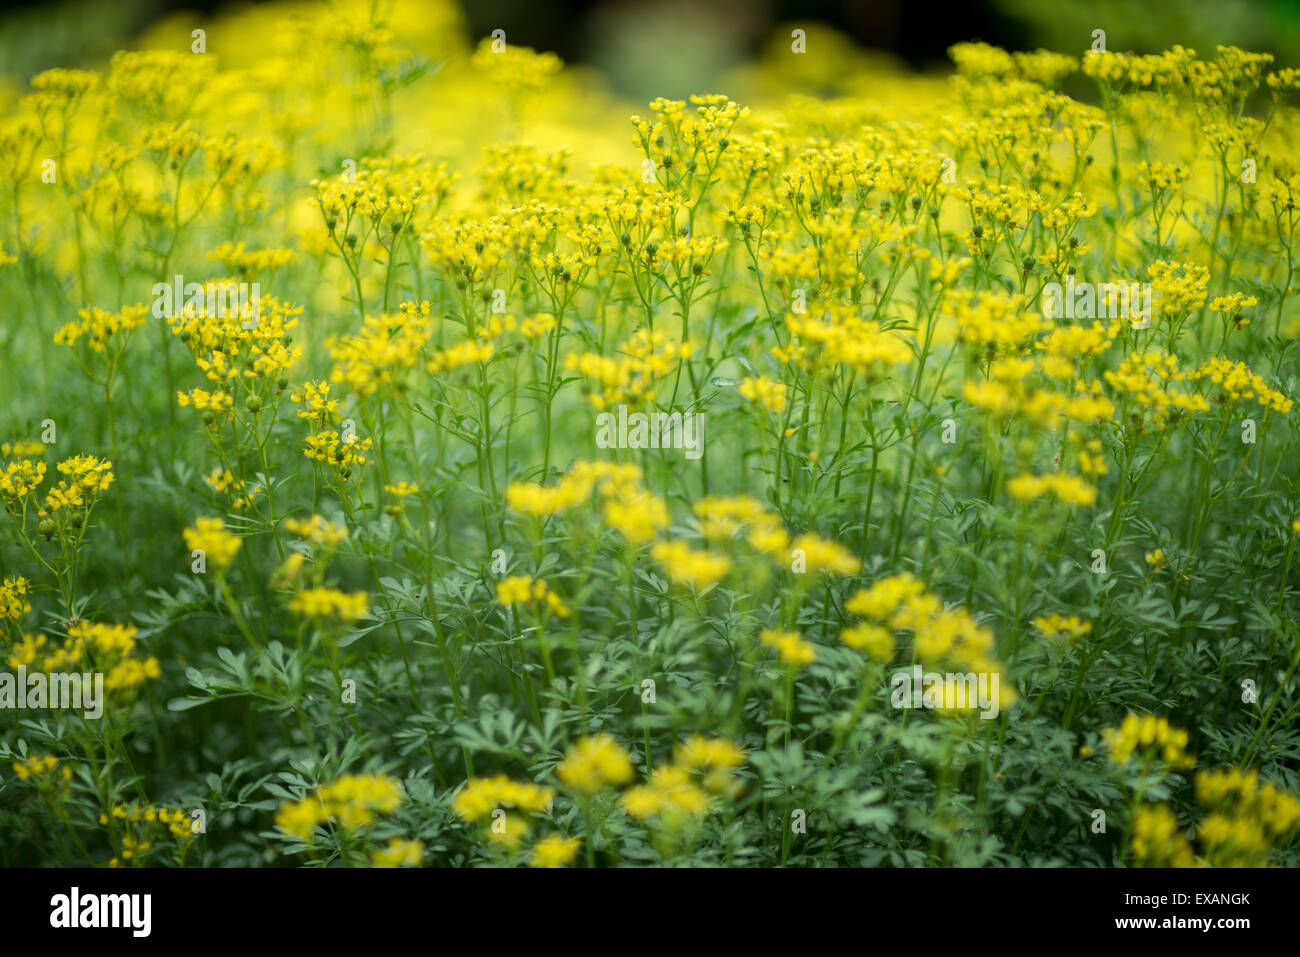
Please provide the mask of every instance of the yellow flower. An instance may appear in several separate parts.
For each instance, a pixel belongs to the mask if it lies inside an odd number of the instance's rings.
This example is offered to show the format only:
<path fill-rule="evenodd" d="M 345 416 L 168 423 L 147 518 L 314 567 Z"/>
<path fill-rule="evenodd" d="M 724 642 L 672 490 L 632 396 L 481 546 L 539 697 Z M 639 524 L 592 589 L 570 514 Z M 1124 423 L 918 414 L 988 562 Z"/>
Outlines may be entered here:
<path fill-rule="evenodd" d="M 497 39 L 487 37 L 482 40 L 471 58 L 472 65 L 500 84 L 502 88 L 515 94 L 520 91 L 530 91 L 542 88 L 562 69 L 563 63 L 553 52 L 538 53 L 532 49 L 502 42 L 499 47 Z"/>
<path fill-rule="evenodd" d="M 1096 502 L 1097 489 L 1075 476 L 1062 473 L 1049 473 L 1042 475 L 1034 475 L 1026 474 L 1013 477 L 1007 483 L 1007 491 L 1014 499 L 1027 502 L 1051 493 L 1063 504 L 1069 505 L 1090 506 Z"/>
<path fill-rule="evenodd" d="M 325 548 L 333 548 L 348 538 L 349 534 L 347 527 L 325 519 L 317 514 L 307 519 L 287 518 L 284 523 L 286 530 Z"/>
<path fill-rule="evenodd" d="M 1119 728 L 1105 728 L 1101 734 L 1109 746 L 1111 760 L 1118 765 L 1127 764 L 1135 753 L 1140 754 L 1145 762 L 1158 761 L 1168 765 L 1175 770 L 1187 770 L 1195 765 L 1195 758 L 1185 752 L 1189 737 L 1187 731 L 1173 728 L 1164 717 L 1128 713 Z"/>
<path fill-rule="evenodd" d="M 557 778 L 569 788 L 585 794 L 594 794 L 610 785 L 617 786 L 632 780 L 633 770 L 629 754 L 610 735 L 602 733 L 579 739 L 568 751 L 565 758 L 556 768 Z"/>
<path fill-rule="evenodd" d="M 685 819 L 703 816 L 709 811 L 709 793 L 697 785 L 694 772 L 708 766 L 691 767 L 675 763 L 659 765 L 655 768 L 646 784 L 629 788 L 620 799 L 620 804 L 630 817 L 643 821 L 662 819 L 663 823 L 673 824 Z M 723 745 L 710 757 L 720 758 L 719 763 L 711 769 L 705 779 L 715 793 L 735 794 L 736 789 L 729 777 L 731 763 L 737 756 L 730 747 Z M 694 746 L 687 745 L 686 753 L 695 752 L 695 757 L 699 758 L 701 745 L 698 741 Z M 743 762 L 743 751 L 739 760 Z"/>
<path fill-rule="evenodd" d="M 1048 637 L 1058 637 L 1068 642 L 1085 636 L 1091 632 L 1091 623 L 1076 616 L 1063 616 L 1058 613 L 1052 613 L 1046 616 L 1035 617 L 1032 623 L 1041 633 Z"/>
<path fill-rule="evenodd" d="M 55 332 L 54 342 L 74 347 L 83 337 L 94 352 L 103 352 L 114 335 L 125 332 L 128 336 L 135 329 L 144 324 L 150 309 L 142 303 L 131 306 L 127 306 L 116 312 L 109 312 L 98 307 L 87 307 L 79 310 L 79 321 L 68 323 Z"/>
<path fill-rule="evenodd" d="M 691 352 L 690 344 L 679 344 L 660 332 L 651 333 L 642 327 L 620 346 L 618 358 L 614 358 L 596 353 L 570 354 L 565 363 L 566 370 L 575 370 L 586 379 L 594 380 L 599 388 L 589 394 L 589 400 L 595 407 L 603 409 L 623 404 L 631 407 L 654 397 L 656 384 L 666 379 Z"/>
<path fill-rule="evenodd" d="M 302 552 L 294 551 L 288 554 L 283 562 L 276 569 L 271 578 L 272 587 L 285 588 L 291 588 L 296 586 L 301 579 L 303 568 L 306 562 L 306 557 Z"/>
<path fill-rule="evenodd" d="M 17 620 L 32 609 L 26 597 L 30 592 L 30 582 L 26 578 L 19 576 L 5 578 L 0 584 L 0 619 Z"/>
<path fill-rule="evenodd" d="M 368 597 L 366 592 L 359 592 L 348 594 L 333 588 L 310 588 L 299 592 L 290 603 L 290 610 L 305 617 L 319 620 L 336 618 L 343 621 L 355 621 L 368 615 Z"/>
<path fill-rule="evenodd" d="M 700 734 L 694 734 L 674 751 L 674 762 L 680 767 L 695 771 L 717 771 L 728 772 L 744 764 L 748 757 L 744 750 L 725 738 L 710 738 Z"/>
<path fill-rule="evenodd" d="M 602 512 L 602 516 L 607 524 L 621 532 L 630 545 L 640 545 L 650 541 L 655 535 L 669 524 L 670 518 L 666 503 L 659 497 L 640 489 L 629 490 L 620 488 L 606 498 Z"/>
<path fill-rule="evenodd" d="M 308 458 L 339 470 L 342 478 L 346 479 L 348 470 L 353 467 L 363 467 L 371 463 L 367 455 L 372 446 L 373 438 L 359 439 L 355 437 L 344 439 L 335 430 L 325 430 L 307 437 L 304 453 Z"/>
<path fill-rule="evenodd" d="M 905 573 L 880 579 L 868 589 L 858 591 L 846 602 L 846 609 L 850 613 L 883 621 L 889 618 L 902 602 L 908 599 L 925 593 L 925 585 L 909 573 Z"/>
<path fill-rule="evenodd" d="M 817 658 L 815 646 L 802 638 L 798 633 L 793 631 L 768 629 L 761 632 L 760 637 L 761 642 L 776 649 L 781 660 L 795 669 L 804 667 L 812 663 Z"/>
<path fill-rule="evenodd" d="M 404 388 L 404 373 L 419 361 L 420 355 L 431 334 L 426 317 L 417 310 L 409 310 L 397 316 L 365 317 L 361 333 L 349 336 L 330 338 L 327 343 L 330 355 L 336 361 L 329 378 L 333 384 L 345 383 L 361 397 L 372 395 L 382 387 L 399 394 Z M 320 398 L 318 392 L 315 397 L 319 406 Z"/>
<path fill-rule="evenodd" d="M 338 415 L 340 408 L 339 400 L 329 398 L 330 384 L 324 380 L 319 382 L 307 382 L 290 392 L 290 401 L 301 406 L 297 413 L 298 418 L 315 419 L 321 427 L 329 420 Z"/>
<path fill-rule="evenodd" d="M 1166 804 L 1141 807 L 1135 816 L 1131 841 L 1131 850 L 1138 863 L 1144 866 L 1186 867 L 1194 866 L 1194 856 L 1192 848 L 1176 817 Z"/>
<path fill-rule="evenodd" d="M 391 814 L 403 800 L 402 788 L 397 780 L 385 774 L 367 775 L 349 774 L 317 789 L 300 800 L 283 802 L 275 820 L 279 828 L 305 842 L 310 840 L 317 825 L 332 821 L 346 830 L 359 830 L 372 824 L 376 814 Z"/>
<path fill-rule="evenodd" d="M 551 834 L 534 844 L 530 865 L 536 868 L 561 868 L 573 862 L 581 846 L 581 839 L 574 837 L 566 837 L 556 834 Z"/>
<path fill-rule="evenodd" d="M 423 861 L 425 849 L 423 842 L 395 838 L 390 839 L 386 847 L 375 851 L 372 856 L 372 867 L 379 868 L 419 867 Z"/>
<path fill-rule="evenodd" d="M 487 833 L 487 838 L 494 843 L 501 844 L 512 850 L 516 849 L 530 829 L 529 822 L 523 817 L 503 812 L 494 816 Z"/>
<path fill-rule="evenodd" d="M 195 388 L 187 392 L 177 392 L 178 405 L 182 407 L 192 407 L 197 411 L 204 411 L 221 412 L 230 410 L 233 406 L 233 398 L 229 393 L 220 391 L 210 391 L 199 388 Z"/>
<path fill-rule="evenodd" d="M 664 795 L 658 790 L 645 785 L 637 785 L 627 790 L 620 798 L 620 804 L 628 815 L 639 820 L 647 820 L 657 815 L 666 804 Z"/>
<path fill-rule="evenodd" d="M 32 461 L 28 459 L 8 462 L 0 469 L 0 495 L 10 502 L 15 503 L 24 498 L 37 488 L 43 481 L 47 471 L 45 463 Z"/>
<path fill-rule="evenodd" d="M 47 775 L 54 771 L 59 765 L 57 758 L 50 754 L 40 755 L 33 754 L 24 761 L 13 763 L 14 772 L 20 781 L 25 781 Z"/>
<path fill-rule="evenodd" d="M 496 584 L 497 599 L 500 604 L 507 605 L 525 603 L 534 600 L 534 580 L 529 576 L 512 576 L 501 581 Z M 542 592 L 545 593 L 545 583 L 541 581 Z"/>
<path fill-rule="evenodd" d="M 787 550 L 790 540 L 788 532 L 778 524 L 770 523 L 761 523 L 751 530 L 748 538 L 750 543 L 755 549 L 768 555 L 773 558 L 781 558 L 787 556 Z"/>
<path fill-rule="evenodd" d="M 742 382 L 738 390 L 741 396 L 752 402 L 757 404 L 770 411 L 777 412 L 784 411 L 786 404 L 787 388 L 784 383 L 772 380 L 765 377 L 746 377 Z"/>
<path fill-rule="evenodd" d="M 669 579 L 686 584 L 698 591 L 704 590 L 720 582 L 731 568 L 731 560 L 724 556 L 693 549 L 684 541 L 676 540 L 671 542 L 656 542 L 651 549 L 651 557 L 664 566 Z"/>
<path fill-rule="evenodd" d="M 733 497 L 707 497 L 692 503 L 692 512 L 699 518 L 703 535 L 711 540 L 729 538 L 745 527 L 771 526 L 777 520 L 758 500 L 748 496 L 742 495 Z"/>
<path fill-rule="evenodd" d="M 844 630 L 841 635 L 841 639 L 847 646 L 866 653 L 871 657 L 883 662 L 892 660 L 895 644 L 893 634 L 887 629 L 878 625 L 867 623 L 860 623 Z"/>
<path fill-rule="evenodd" d="M 823 539 L 810 533 L 798 536 L 791 544 L 790 548 L 792 557 L 797 561 L 802 553 L 804 571 L 812 573 L 829 572 L 841 575 L 855 575 L 860 569 L 860 561 L 846 549 L 834 542 Z"/>
<path fill-rule="evenodd" d="M 497 583 L 496 588 L 498 603 L 504 606 L 537 602 L 544 602 L 547 608 L 561 618 L 569 617 L 570 611 L 544 581 L 534 579 L 529 575 L 509 577 Z"/>
<path fill-rule="evenodd" d="M 455 370 L 464 366 L 479 363 L 484 363 L 491 359 L 495 352 L 495 345 L 489 341 L 475 341 L 469 340 L 437 352 L 427 361 L 427 368 L 434 373 L 441 373 Z"/>
<path fill-rule="evenodd" d="M 192 551 L 198 550 L 204 553 L 207 561 L 220 573 L 228 568 L 242 545 L 242 540 L 237 536 L 227 531 L 222 518 L 204 517 L 196 520 L 195 525 L 184 530 L 183 534 L 187 547 Z"/>

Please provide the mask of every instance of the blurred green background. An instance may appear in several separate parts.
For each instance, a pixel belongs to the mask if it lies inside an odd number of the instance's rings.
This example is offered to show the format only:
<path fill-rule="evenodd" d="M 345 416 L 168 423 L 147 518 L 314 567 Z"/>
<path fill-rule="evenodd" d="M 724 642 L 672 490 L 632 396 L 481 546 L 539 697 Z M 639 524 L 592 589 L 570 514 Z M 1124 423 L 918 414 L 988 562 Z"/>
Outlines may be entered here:
<path fill-rule="evenodd" d="M 836 27 L 862 47 L 888 52 L 919 69 L 942 67 L 949 44 L 976 38 L 1012 49 L 1046 48 L 1079 54 L 1089 46 L 1093 29 L 1106 29 L 1109 49 L 1151 52 L 1179 43 L 1207 54 L 1219 43 L 1272 52 L 1280 65 L 1300 66 L 1300 0 L 981 0 L 965 3 L 927 3 L 920 0 L 510 0 L 469 0 L 461 5 L 474 36 L 484 36 L 501 27 L 513 43 L 556 52 L 568 62 L 585 62 L 603 71 L 618 92 L 640 100 L 656 95 L 680 96 L 710 88 L 730 69 L 751 58 L 771 39 L 777 26 L 810 22 Z M 215 0 L 54 0 L 0 5 L 0 73 L 23 79 L 51 66 L 94 65 L 162 17 L 192 11 L 197 23 L 227 5 Z"/>

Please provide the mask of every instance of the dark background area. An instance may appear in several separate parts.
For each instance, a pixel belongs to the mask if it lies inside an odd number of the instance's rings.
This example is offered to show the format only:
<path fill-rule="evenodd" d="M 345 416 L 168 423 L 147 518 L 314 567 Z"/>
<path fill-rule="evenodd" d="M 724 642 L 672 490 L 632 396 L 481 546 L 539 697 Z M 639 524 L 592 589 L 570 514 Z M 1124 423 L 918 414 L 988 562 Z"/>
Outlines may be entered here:
<path fill-rule="evenodd" d="M 819 22 L 841 30 L 860 46 L 888 52 L 919 69 L 942 66 L 951 43 L 978 38 L 1013 50 L 1043 47 L 1077 54 L 1088 48 L 1094 28 L 1106 29 L 1109 49 L 1151 52 L 1178 42 L 1208 55 L 1220 43 L 1273 52 L 1281 65 L 1300 65 L 1300 0 L 972 0 L 965 2 L 910 0 L 466 0 L 461 5 L 472 35 L 482 37 L 501 27 L 513 43 L 558 53 L 568 63 L 587 63 L 605 72 L 620 92 L 640 96 L 650 89 L 685 87 L 754 57 L 779 24 Z M 229 5 L 215 0 L 0 0 L 0 73 L 24 77 L 55 65 L 93 64 L 161 18 L 181 11 L 195 12 L 198 22 Z M 698 71 L 682 66 L 698 62 Z"/>
<path fill-rule="evenodd" d="M 926 3 L 910 0 L 692 0 L 680 3 L 645 0 L 465 0 L 460 4 L 475 36 L 487 35 L 498 26 L 517 36 L 520 44 L 554 51 L 568 62 L 589 62 L 603 23 L 611 18 L 630 17 L 647 10 L 684 13 L 713 6 L 752 42 L 751 54 L 768 26 L 788 21 L 819 21 L 844 31 L 860 45 L 890 51 L 916 65 L 943 59 L 949 44 L 976 36 L 1001 45 L 1018 46 L 1028 32 L 1016 20 L 988 2 Z M 230 5 L 222 0 L 80 0 L 71 3 L 53 0 L 0 0 L 0 11 L 56 17 L 85 13 L 93 8 L 116 8 L 121 16 L 115 17 L 130 36 L 166 14 L 188 10 L 207 17 Z M 267 0 L 241 0 L 245 5 L 256 5 Z"/>

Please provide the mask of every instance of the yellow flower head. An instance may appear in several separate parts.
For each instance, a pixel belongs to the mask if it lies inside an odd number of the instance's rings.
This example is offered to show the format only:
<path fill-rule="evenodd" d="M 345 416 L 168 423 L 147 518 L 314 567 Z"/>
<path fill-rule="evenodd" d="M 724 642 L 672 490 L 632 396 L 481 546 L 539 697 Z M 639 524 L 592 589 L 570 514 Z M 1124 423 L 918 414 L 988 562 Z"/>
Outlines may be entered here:
<path fill-rule="evenodd" d="M 777 650 L 780 660 L 795 670 L 804 667 L 815 661 L 817 656 L 815 645 L 803 639 L 796 631 L 767 629 L 761 632 L 760 637 L 761 642 Z"/>
<path fill-rule="evenodd" d="M 579 739 L 568 751 L 565 758 L 556 768 L 556 774 L 559 780 L 569 788 L 584 794 L 595 794 L 607 786 L 616 786 L 629 782 L 633 776 L 633 769 L 629 755 L 610 735 L 603 733 Z"/>
<path fill-rule="evenodd" d="M 581 846 L 581 839 L 576 837 L 566 837 L 556 834 L 551 834 L 534 844 L 530 865 L 536 868 L 561 868 L 573 862 Z"/>
<path fill-rule="evenodd" d="M 222 519 L 213 517 L 203 517 L 196 520 L 195 525 L 184 530 L 183 534 L 187 547 L 192 551 L 201 551 L 205 554 L 207 562 L 218 572 L 224 571 L 230 565 L 242 544 L 242 540 L 237 536 L 227 531 Z"/>

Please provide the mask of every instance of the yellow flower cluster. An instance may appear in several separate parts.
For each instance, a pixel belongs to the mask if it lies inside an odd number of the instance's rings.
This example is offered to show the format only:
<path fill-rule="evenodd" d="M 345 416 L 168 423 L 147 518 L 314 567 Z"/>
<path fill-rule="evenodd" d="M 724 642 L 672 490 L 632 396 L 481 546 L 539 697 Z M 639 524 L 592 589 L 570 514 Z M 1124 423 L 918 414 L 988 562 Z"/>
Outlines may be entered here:
<path fill-rule="evenodd" d="M 606 524 L 619 531 L 631 546 L 639 546 L 650 542 L 658 532 L 669 524 L 670 516 L 664 500 L 641 487 L 627 482 L 608 483 L 602 488 L 603 498 L 602 517 Z"/>
<path fill-rule="evenodd" d="M 1007 483 L 1007 491 L 1014 498 L 1023 502 L 1029 502 L 1049 494 L 1054 496 L 1062 504 L 1087 507 L 1096 503 L 1097 489 L 1076 476 L 1063 473 L 1049 473 L 1041 475 L 1024 474 L 1009 479 Z"/>
<path fill-rule="evenodd" d="M 345 593 L 335 588 L 322 587 L 305 589 L 296 594 L 290 603 L 290 610 L 306 618 L 317 620 L 336 620 L 349 622 L 364 618 L 369 612 L 368 596 L 366 592 Z"/>
<path fill-rule="evenodd" d="M 230 270 L 244 275 L 259 276 L 272 272 L 286 266 L 293 261 L 294 255 L 293 250 L 286 248 L 276 248 L 256 250 L 247 249 L 244 241 L 235 242 L 228 241 L 207 253 L 207 259 L 218 262 Z"/>
<path fill-rule="evenodd" d="M 787 314 L 786 322 L 794 338 L 790 346 L 777 351 L 778 355 L 792 360 L 796 357 L 815 370 L 821 362 L 848 366 L 869 378 L 883 375 L 888 368 L 909 363 L 914 355 L 901 334 L 882 327 L 880 323 L 863 316 L 858 310 L 838 305 L 829 305 L 819 314 Z"/>
<path fill-rule="evenodd" d="M 675 749 L 673 763 L 655 766 L 646 782 L 629 788 L 620 798 L 620 804 L 629 816 L 642 821 L 656 820 L 670 826 L 683 819 L 702 816 L 709 811 L 711 794 L 734 797 L 739 794 L 741 786 L 734 772 L 746 763 L 747 753 L 728 740 L 696 734 Z"/>
<path fill-rule="evenodd" d="M 692 503 L 692 511 L 699 520 L 701 531 L 705 538 L 712 540 L 729 539 L 744 529 L 760 526 L 769 526 L 779 521 L 761 502 L 749 496 L 742 495 L 730 497 L 711 496 L 699 499 Z"/>
<path fill-rule="evenodd" d="M 525 47 L 509 44 L 503 39 L 488 37 L 482 40 L 471 61 L 475 68 L 486 73 L 505 90 L 513 92 L 540 90 L 561 70 L 562 62 L 554 53 L 538 53 Z"/>
<path fill-rule="evenodd" d="M 570 354 L 564 366 L 595 382 L 599 390 L 589 393 L 589 401 L 600 410 L 624 404 L 631 407 L 653 398 L 658 384 L 676 370 L 679 362 L 691 356 L 690 344 L 676 342 L 663 333 L 642 328 L 620 346 L 618 358 L 591 352 Z"/>
<path fill-rule="evenodd" d="M 1195 758 L 1186 752 L 1188 737 L 1187 731 L 1173 728 L 1164 717 L 1128 713 L 1119 728 L 1105 728 L 1102 735 L 1108 745 L 1110 758 L 1115 764 L 1126 765 L 1136 753 L 1144 762 L 1159 761 L 1176 770 L 1185 770 L 1195 766 Z"/>
<path fill-rule="evenodd" d="M 580 739 L 568 751 L 564 759 L 556 768 L 556 776 L 565 786 L 582 794 L 591 795 L 609 786 L 619 786 L 631 780 L 634 772 L 628 753 L 610 735 L 602 733 Z"/>
<path fill-rule="evenodd" d="M 895 648 L 895 638 L 889 629 L 877 624 L 864 622 L 846 628 L 841 634 L 841 640 L 848 646 L 886 664 L 892 659 Z"/>
<path fill-rule="evenodd" d="M 167 827 L 172 837 L 182 839 L 189 839 L 194 834 L 189 818 L 182 809 L 171 809 L 149 805 L 143 806 L 133 805 L 114 805 L 111 814 L 113 819 L 129 823 L 159 824 Z M 109 815 L 101 814 L 99 818 L 101 824 L 107 824 Z"/>
<path fill-rule="evenodd" d="M 1142 865 L 1187 868 L 1197 866 L 1194 851 L 1174 812 L 1166 804 L 1154 805 L 1145 805 L 1138 809 L 1133 822 L 1130 844 L 1134 859 Z"/>
<path fill-rule="evenodd" d="M 1028 308 L 1023 296 L 1001 293 L 980 294 L 953 290 L 945 294 L 944 308 L 956 321 L 959 341 L 986 348 L 991 351 L 1017 350 L 1028 340 L 1049 326 L 1049 321 L 1040 313 Z"/>
<path fill-rule="evenodd" d="M 57 470 L 66 477 L 49 490 L 41 516 L 66 510 L 83 509 L 87 512 L 92 508 L 99 493 L 107 490 L 115 479 L 111 462 L 89 455 L 78 455 L 58 463 Z M 43 466 L 38 470 L 43 474 Z"/>
<path fill-rule="evenodd" d="M 17 621 L 23 617 L 26 613 L 31 611 L 31 606 L 26 597 L 30 592 L 30 582 L 26 578 L 19 576 L 5 577 L 0 583 L 0 619 Z"/>
<path fill-rule="evenodd" d="M 19 781 L 39 780 L 51 775 L 61 764 L 54 755 L 46 754 L 42 755 L 32 754 L 26 760 L 12 763 L 13 770 Z M 71 767 L 63 765 L 63 774 L 65 778 L 70 777 L 72 771 Z"/>
<path fill-rule="evenodd" d="M 486 362 L 492 358 L 495 353 L 495 346 L 491 341 L 477 340 L 467 340 L 460 343 L 433 353 L 426 364 L 429 371 L 436 374 L 455 370 L 465 366 Z"/>
<path fill-rule="evenodd" d="M 303 309 L 266 294 L 258 296 L 255 312 L 251 298 L 246 305 L 233 280 L 205 282 L 203 295 L 187 301 L 169 319 L 170 330 L 188 347 L 196 365 L 209 381 L 217 384 L 218 391 L 231 395 L 240 383 L 250 387 L 262 382 L 273 382 L 293 368 L 302 358 L 302 347 L 293 343 L 293 333 Z"/>
<path fill-rule="evenodd" d="M 42 671 L 80 670 L 92 664 L 95 671 L 104 673 L 105 691 L 121 697 L 147 681 L 159 678 L 161 672 L 160 663 L 156 657 L 132 658 L 136 645 L 137 630 L 134 626 L 84 622 L 73 623 L 68 629 L 68 638 L 48 653 L 41 651 L 50 645 L 45 635 L 25 636 L 22 642 L 14 646 L 9 660 L 12 667 L 31 664 L 40 657 Z"/>
<path fill-rule="evenodd" d="M 1234 768 L 1220 771 L 1199 771 L 1195 778 L 1195 793 L 1198 803 L 1209 811 L 1197 826 L 1196 835 L 1205 859 L 1211 867 L 1267 866 L 1270 852 L 1300 830 L 1300 799 L 1268 782 L 1259 783 L 1257 770 L 1247 772 Z"/>
<path fill-rule="evenodd" d="M 512 807 L 522 812 L 543 813 L 549 811 L 554 795 L 554 790 L 536 784 L 515 782 L 503 775 L 488 778 L 471 778 L 452 800 L 452 809 L 459 817 L 468 822 L 478 821 L 491 814 L 493 810 L 502 807 Z"/>
<path fill-rule="evenodd" d="M 344 830 L 355 831 L 368 827 L 374 822 L 376 814 L 390 815 L 401 803 L 403 796 L 400 782 L 385 774 L 363 775 L 349 774 L 317 789 L 300 800 L 283 802 L 276 816 L 276 827 L 304 842 L 310 842 L 318 826 L 332 823 Z"/>
<path fill-rule="evenodd" d="M 811 573 L 830 573 L 847 576 L 857 574 L 861 568 L 859 559 L 838 543 L 820 537 L 812 533 L 805 533 L 795 538 L 790 544 L 790 554 L 795 563 L 802 564 L 802 570 Z"/>
<path fill-rule="evenodd" d="M 1134 821 L 1131 849 L 1136 862 L 1142 866 L 1173 867 L 1269 867 L 1273 850 L 1286 844 L 1300 829 L 1300 799 L 1266 782 L 1260 784 L 1257 770 L 1230 769 L 1197 771 L 1194 782 L 1195 801 L 1206 811 L 1194 827 L 1196 850 L 1168 805 L 1145 805 L 1139 809 Z"/>
<path fill-rule="evenodd" d="M 289 518 L 283 522 L 286 530 L 321 547 L 334 548 L 347 539 L 349 535 L 347 527 L 326 519 L 319 515 L 313 515 L 306 519 Z"/>
<path fill-rule="evenodd" d="M 74 347 L 84 338 L 88 346 L 95 352 L 104 352 L 109 345 L 112 337 L 119 333 L 129 333 L 144 324 L 149 314 L 149 308 L 141 303 L 124 307 L 116 312 L 110 312 L 94 306 L 78 310 L 79 320 L 64 325 L 55 333 L 54 342 Z"/>
<path fill-rule="evenodd" d="M 374 852 L 371 858 L 371 867 L 384 869 L 388 868 L 417 867 L 421 865 L 424 859 L 425 849 L 423 842 L 404 839 L 395 837 L 390 839 L 385 847 Z"/>
<path fill-rule="evenodd" d="M 1188 263 L 1172 263 L 1158 259 L 1148 269 L 1153 291 L 1153 306 L 1164 316 L 1176 316 L 1191 312 L 1202 307 L 1206 302 L 1210 271 L 1206 267 Z"/>
<path fill-rule="evenodd" d="M 215 517 L 202 517 L 197 519 L 195 525 L 184 530 L 183 535 L 188 549 L 202 551 L 207 561 L 218 572 L 224 571 L 232 563 L 242 544 L 242 540 L 237 536 L 227 531 L 223 520 Z"/>
<path fill-rule="evenodd" d="M 331 383 L 346 383 L 350 390 L 363 397 L 372 395 L 381 388 L 392 394 L 401 394 L 404 388 L 403 374 L 418 363 L 422 352 L 431 335 L 426 318 L 417 310 L 408 310 L 397 316 L 366 317 L 359 333 L 342 337 L 332 337 L 326 344 L 335 364 L 330 374 Z"/>
<path fill-rule="evenodd" d="M 114 868 L 140 863 L 156 845 L 159 839 L 171 839 L 182 852 L 195 838 L 197 833 L 191 820 L 184 810 L 132 803 L 128 805 L 115 804 L 109 814 L 100 814 L 99 821 L 102 826 L 111 822 L 120 830 L 120 850 L 108 865 Z"/>
<path fill-rule="evenodd" d="M 512 482 L 506 487 L 506 502 L 510 509 L 543 518 L 573 509 L 589 501 L 594 490 L 599 490 L 604 497 L 618 493 L 624 498 L 631 497 L 639 487 L 642 472 L 637 465 L 579 460 L 555 486 L 547 487 L 536 483 Z"/>
<path fill-rule="evenodd" d="M 1269 387 L 1262 377 L 1254 373 L 1242 362 L 1229 360 L 1220 356 L 1214 356 L 1207 360 L 1200 368 L 1189 374 L 1189 380 L 1207 379 L 1222 388 L 1230 400 L 1253 399 L 1265 408 L 1284 414 L 1290 413 L 1295 403 L 1279 391 Z"/>
<path fill-rule="evenodd" d="M 325 381 L 318 382 L 307 382 L 296 388 L 290 393 L 290 401 L 301 406 L 297 413 L 298 418 L 313 419 L 318 428 L 323 428 L 326 423 L 338 415 L 340 411 L 339 400 L 330 398 L 331 385 Z"/>
<path fill-rule="evenodd" d="M 651 549 L 651 557 L 663 566 L 667 575 L 672 581 L 686 584 L 697 591 L 703 591 L 722 580 L 731 568 L 731 559 L 706 551 L 693 549 L 683 540 L 669 542 L 656 542 Z"/>
<path fill-rule="evenodd" d="M 747 376 L 740 384 L 738 391 L 741 396 L 769 411 L 778 412 L 784 411 L 787 399 L 787 387 L 784 383 L 764 377 Z"/>
<path fill-rule="evenodd" d="M 307 458 L 328 466 L 336 472 L 343 482 L 351 477 L 353 468 L 359 469 L 371 463 L 368 456 L 374 440 L 369 437 L 362 439 L 354 437 L 342 438 L 338 432 L 333 430 L 323 430 L 307 437 L 304 452 Z"/>
<path fill-rule="evenodd" d="M 572 863 L 581 847 L 581 839 L 576 837 L 566 837 L 553 833 L 541 839 L 535 844 L 530 864 L 536 868 L 560 868 Z"/>
<path fill-rule="evenodd" d="M 1045 616 L 1034 617 L 1032 624 L 1045 636 L 1059 638 L 1068 643 L 1084 637 L 1091 633 L 1092 623 L 1074 615 L 1067 616 L 1054 612 Z"/>
<path fill-rule="evenodd" d="M 1150 350 L 1145 353 L 1133 352 L 1121 362 L 1117 370 L 1106 370 L 1103 376 L 1106 382 L 1124 398 L 1133 400 L 1149 414 L 1149 421 L 1152 426 L 1162 429 L 1179 413 L 1208 412 L 1209 404 L 1203 395 L 1172 390 L 1168 384 L 1186 382 L 1189 375 L 1178 370 L 1178 357 L 1155 350 Z M 1144 416 L 1141 420 L 1144 429 L 1148 420 Z"/>
<path fill-rule="evenodd" d="M 4 496 L 6 507 L 12 510 L 29 494 L 43 482 L 47 469 L 43 462 L 34 462 L 27 459 L 7 462 L 0 471 L 0 495 Z"/>
<path fill-rule="evenodd" d="M 923 583 L 908 572 L 879 579 L 868 588 L 857 591 L 845 603 L 846 610 L 889 632 L 911 631 L 916 659 L 926 665 L 952 664 L 975 674 L 999 674 L 998 691 L 1000 708 L 1008 708 L 1018 700 L 1018 694 L 1003 673 L 1002 665 L 995 658 L 995 639 L 991 630 L 979 624 L 964 608 L 945 608 L 939 597 L 929 592 Z M 885 662 L 892 653 L 892 644 L 879 632 L 857 624 L 841 635 L 845 643 Z"/>
<path fill-rule="evenodd" d="M 762 643 L 776 649 L 780 660 L 793 669 L 799 669 L 807 666 L 817 659 L 816 647 L 801 636 L 798 632 L 784 629 L 764 629 L 759 636 Z"/>
<path fill-rule="evenodd" d="M 533 578 L 527 575 L 509 577 L 497 583 L 496 590 L 498 603 L 504 606 L 541 602 L 560 618 L 568 618 L 570 611 L 550 588 L 546 581 Z"/>

